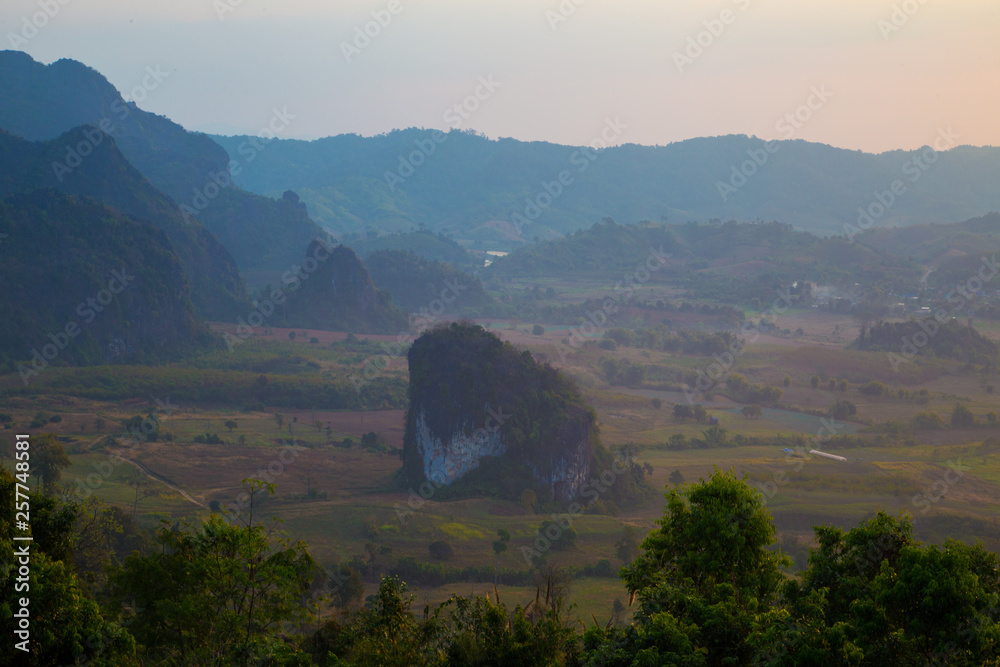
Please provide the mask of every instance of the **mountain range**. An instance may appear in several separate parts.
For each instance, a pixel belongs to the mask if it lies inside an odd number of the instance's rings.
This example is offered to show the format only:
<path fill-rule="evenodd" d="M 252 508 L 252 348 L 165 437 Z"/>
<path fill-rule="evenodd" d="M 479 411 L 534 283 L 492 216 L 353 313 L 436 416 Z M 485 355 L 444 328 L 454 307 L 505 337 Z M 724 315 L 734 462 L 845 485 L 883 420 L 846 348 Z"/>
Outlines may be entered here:
<path fill-rule="evenodd" d="M 818 235 L 853 235 L 866 229 L 962 220 L 1000 209 L 1000 148 L 959 146 L 961 137 L 943 128 L 924 149 L 870 154 L 795 139 L 770 142 L 741 135 L 698 138 L 663 146 L 624 145 L 603 149 L 504 139 L 494 140 L 469 132 L 408 129 L 371 137 L 343 135 L 310 141 L 277 139 L 234 179 L 249 191 L 273 196 L 294 188 L 318 223 L 336 232 L 404 232 L 424 226 L 434 232 L 445 232 L 466 246 L 486 250 L 508 250 L 532 241 L 565 235 L 608 217 L 624 222 L 667 219 L 671 223 L 714 220 L 778 221 Z M 213 137 L 231 153 L 248 137 Z"/>

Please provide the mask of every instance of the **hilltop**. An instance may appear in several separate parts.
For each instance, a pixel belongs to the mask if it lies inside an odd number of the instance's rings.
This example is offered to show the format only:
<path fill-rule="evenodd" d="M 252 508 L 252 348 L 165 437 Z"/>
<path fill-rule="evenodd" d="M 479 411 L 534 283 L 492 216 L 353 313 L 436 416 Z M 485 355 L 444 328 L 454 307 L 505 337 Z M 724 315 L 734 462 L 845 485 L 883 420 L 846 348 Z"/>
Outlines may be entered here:
<path fill-rule="evenodd" d="M 0 128 L 35 142 L 53 139 L 72 129 L 86 124 L 105 129 L 131 164 L 180 206 L 187 218 L 196 218 L 217 236 L 235 259 L 241 271 L 258 285 L 288 269 L 299 257 L 302 249 L 321 232 L 303 209 L 292 202 L 261 197 L 231 186 L 230 170 L 233 164 L 228 153 L 204 134 L 190 132 L 166 118 L 144 111 L 124 98 L 98 71 L 66 58 L 45 66 L 20 51 L 0 51 Z M 170 73 L 156 70 L 149 74 L 147 95 L 160 85 L 169 85 Z M 270 148 L 258 139 L 248 150 L 256 156 Z M 249 160 L 248 155 L 234 154 L 235 165 Z M 72 159 L 65 150 L 64 161 Z"/>

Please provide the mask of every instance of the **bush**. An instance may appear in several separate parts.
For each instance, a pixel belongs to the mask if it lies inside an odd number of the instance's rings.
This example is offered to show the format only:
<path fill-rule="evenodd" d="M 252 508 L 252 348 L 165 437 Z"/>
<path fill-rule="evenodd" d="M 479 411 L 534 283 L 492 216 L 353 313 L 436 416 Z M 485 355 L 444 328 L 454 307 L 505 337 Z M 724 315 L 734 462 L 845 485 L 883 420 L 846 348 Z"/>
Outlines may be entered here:
<path fill-rule="evenodd" d="M 544 327 L 539 324 L 535 324 L 532 329 L 532 333 L 537 336 L 544 335 L 545 331 Z"/>
<path fill-rule="evenodd" d="M 443 540 L 439 540 L 430 543 L 428 546 L 429 552 L 432 559 L 443 561 L 451 560 L 454 554 L 453 549 L 449 542 Z"/>
<path fill-rule="evenodd" d="M 950 419 L 952 427 L 961 428 L 970 427 L 975 425 L 975 417 L 969 409 L 960 403 L 955 403 Z"/>
<path fill-rule="evenodd" d="M 867 396 L 881 396 L 886 394 L 888 389 L 886 385 L 877 381 L 871 381 L 859 387 L 860 393 Z"/>
<path fill-rule="evenodd" d="M 944 424 L 943 420 L 936 412 L 930 411 L 921 411 L 914 416 L 911 421 L 914 429 L 921 430 L 934 430 L 942 428 Z"/>

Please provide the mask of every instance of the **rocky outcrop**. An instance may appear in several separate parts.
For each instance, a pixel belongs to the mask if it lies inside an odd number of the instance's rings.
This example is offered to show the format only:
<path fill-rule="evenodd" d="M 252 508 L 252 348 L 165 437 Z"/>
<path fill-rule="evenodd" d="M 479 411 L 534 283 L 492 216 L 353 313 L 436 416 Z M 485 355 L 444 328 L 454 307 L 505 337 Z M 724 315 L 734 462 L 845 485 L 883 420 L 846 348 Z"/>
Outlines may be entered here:
<path fill-rule="evenodd" d="M 416 341 L 409 352 L 410 398 L 404 441 L 404 469 L 411 486 L 428 483 L 460 492 L 495 494 L 516 499 L 524 489 L 532 489 L 546 497 L 565 502 L 579 495 L 590 475 L 595 447 L 599 446 L 594 413 L 582 400 L 574 384 L 552 367 L 536 362 L 528 351 L 520 351 L 476 325 L 454 324 L 427 332 Z"/>

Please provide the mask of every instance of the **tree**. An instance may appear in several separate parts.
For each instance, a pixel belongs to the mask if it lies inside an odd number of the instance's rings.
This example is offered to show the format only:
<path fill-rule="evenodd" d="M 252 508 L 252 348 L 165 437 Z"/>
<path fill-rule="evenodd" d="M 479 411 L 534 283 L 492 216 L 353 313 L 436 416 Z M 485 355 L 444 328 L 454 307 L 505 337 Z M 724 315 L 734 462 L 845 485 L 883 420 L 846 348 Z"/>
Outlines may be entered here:
<path fill-rule="evenodd" d="M 275 422 L 280 432 L 285 420 L 283 415 L 279 413 L 275 413 L 274 416 Z"/>
<path fill-rule="evenodd" d="M 359 572 L 355 569 L 346 565 L 340 565 L 335 570 L 335 575 L 329 580 L 329 587 L 331 591 L 333 603 L 342 610 L 359 605 L 363 599 L 364 589 L 364 583 Z"/>
<path fill-rule="evenodd" d="M 683 475 L 680 470 L 675 470 L 669 475 L 668 480 L 671 484 L 678 485 L 683 484 L 685 480 Z"/>
<path fill-rule="evenodd" d="M 499 563 L 501 555 L 506 552 L 511 538 L 510 534 L 506 529 L 500 528 L 497 533 L 499 539 L 493 542 L 492 545 L 495 556 L 495 571 L 494 584 L 496 585 L 499 581 Z"/>
<path fill-rule="evenodd" d="M 953 409 L 950 420 L 953 427 L 958 428 L 967 428 L 975 425 L 975 416 L 968 408 L 960 403 L 956 402 Z"/>
<path fill-rule="evenodd" d="M 857 414 L 857 410 L 856 406 L 852 402 L 845 400 L 838 400 L 831 409 L 831 414 L 834 419 L 846 419 Z"/>
<path fill-rule="evenodd" d="M 449 542 L 445 540 L 438 540 L 430 543 L 428 546 L 430 557 L 436 560 L 446 561 L 452 559 L 454 552 L 453 548 Z"/>
<path fill-rule="evenodd" d="M 132 631 L 150 658 L 164 662 L 190 664 L 213 664 L 224 658 L 228 664 L 247 665 L 257 656 L 276 651 L 287 652 L 277 634 L 283 623 L 306 620 L 313 611 L 301 601 L 313 584 L 317 568 L 304 544 L 276 536 L 276 524 L 266 526 L 255 523 L 254 508 L 263 492 L 273 493 L 274 485 L 254 480 L 243 480 L 249 504 L 248 513 L 239 516 L 239 525 L 231 525 L 215 514 L 196 527 L 163 525 L 155 534 L 162 551 L 146 556 L 134 554 L 111 573 L 109 590 L 115 608 L 125 613 L 131 607 Z"/>
<path fill-rule="evenodd" d="M 762 502 L 761 496 L 732 473 L 715 470 L 707 482 L 667 491 L 667 508 L 658 530 L 649 534 L 642 544 L 642 555 L 621 571 L 629 592 L 640 600 L 632 632 L 605 638 L 630 655 L 643 655 L 643 664 L 750 664 L 754 651 L 753 640 L 755 633 L 775 622 L 781 613 L 773 607 L 783 578 L 779 568 L 788 559 L 769 550 L 776 537 L 772 519 Z"/>
<path fill-rule="evenodd" d="M 234 420 L 228 420 L 224 422 L 224 426 L 231 432 L 238 427 L 238 422 Z"/>
<path fill-rule="evenodd" d="M 620 539 L 615 543 L 616 555 L 626 565 L 632 562 L 638 556 L 640 543 L 638 532 L 633 526 L 625 525 Z"/>
<path fill-rule="evenodd" d="M 688 405 L 678 403 L 673 407 L 673 412 L 675 420 L 682 421 L 689 419 L 693 416 L 692 408 Z"/>
<path fill-rule="evenodd" d="M 654 409 L 658 410 L 661 409 L 662 405 L 662 401 L 659 397 L 655 397 L 651 399 L 651 403 Z"/>
<path fill-rule="evenodd" d="M 815 375 L 810 378 L 810 385 L 813 389 L 817 389 L 820 383 L 820 377 Z"/>
<path fill-rule="evenodd" d="M 539 324 L 535 324 L 532 329 L 533 335 L 539 336 L 544 335 L 545 331 L 544 327 Z"/>
<path fill-rule="evenodd" d="M 969 546 L 948 539 L 943 547 L 924 547 L 914 540 L 912 523 L 908 516 L 892 517 L 880 511 L 873 518 L 846 532 L 831 526 L 816 527 L 817 547 L 812 553 L 800 583 L 791 581 L 784 587 L 790 617 L 783 627 L 775 627 L 762 635 L 762 644 L 784 647 L 788 664 L 800 664 L 805 655 L 841 655 L 841 664 L 868 664 L 925 664 L 974 665 L 995 664 L 998 657 L 996 641 L 1000 638 L 1000 570 L 997 555 L 985 551 L 981 545 Z"/>
<path fill-rule="evenodd" d="M 742 415 L 747 419 L 754 419 L 758 418 L 762 416 L 762 410 L 761 406 L 757 405 L 749 405 L 743 407 L 741 411 Z"/>
<path fill-rule="evenodd" d="M 782 385 L 787 388 L 791 386 L 791 380 L 790 376 L 786 375 L 783 379 L 782 381 Z"/>
<path fill-rule="evenodd" d="M 51 495 L 55 490 L 55 486 L 61 478 L 63 469 L 69 467 L 71 463 L 67 455 L 63 444 L 57 440 L 53 434 L 42 434 L 32 439 L 31 451 L 31 464 L 42 485 L 44 492 Z"/>
<path fill-rule="evenodd" d="M 0 512 L 0 617 L 11 620 L 5 645 L 0 653 L 5 664 L 47 667 L 52 665 L 85 664 L 101 667 L 136 666 L 136 645 L 133 636 L 118 624 L 105 617 L 95 601 L 87 597 L 74 570 L 71 555 L 75 549 L 74 526 L 79 510 L 75 503 L 64 504 L 49 496 L 30 494 L 32 541 L 30 549 L 30 563 L 24 589 L 15 592 L 16 569 L 19 564 L 15 552 L 13 512 Z M 30 641 L 25 642 L 26 653 L 14 648 L 22 639 L 16 634 L 13 614 L 19 610 L 18 600 L 29 594 Z M 0 502 L 6 507 L 14 507 L 16 481 L 9 471 L 0 466 Z M 18 549 L 25 543 L 17 542 Z"/>

